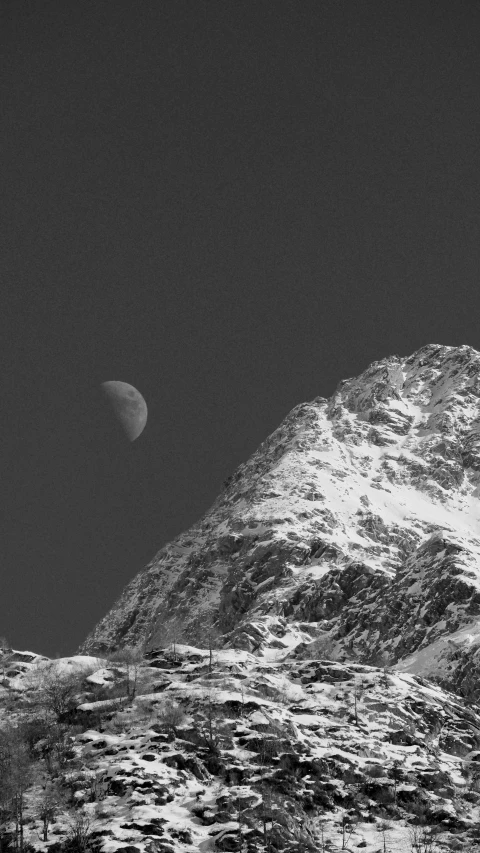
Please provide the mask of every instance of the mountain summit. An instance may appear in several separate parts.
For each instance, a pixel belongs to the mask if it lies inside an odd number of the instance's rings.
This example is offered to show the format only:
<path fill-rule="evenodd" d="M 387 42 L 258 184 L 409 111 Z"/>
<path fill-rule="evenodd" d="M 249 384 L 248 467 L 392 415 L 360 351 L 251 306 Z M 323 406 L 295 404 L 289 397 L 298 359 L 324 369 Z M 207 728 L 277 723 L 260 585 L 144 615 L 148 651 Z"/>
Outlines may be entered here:
<path fill-rule="evenodd" d="M 312 643 L 328 644 L 331 658 L 369 663 L 383 659 L 405 671 L 442 674 L 442 681 L 453 680 L 458 691 L 472 690 L 480 632 L 480 354 L 470 347 L 427 345 L 409 357 L 392 356 L 370 365 L 360 376 L 342 381 L 330 399 L 320 397 L 295 407 L 278 428 L 228 480 L 213 506 L 197 524 L 165 546 L 125 589 L 120 599 L 86 639 L 82 651 L 100 653 L 119 646 L 146 643 L 148 649 L 163 646 L 174 639 L 195 644 L 217 643 L 272 657 L 290 650 L 298 654 Z"/>

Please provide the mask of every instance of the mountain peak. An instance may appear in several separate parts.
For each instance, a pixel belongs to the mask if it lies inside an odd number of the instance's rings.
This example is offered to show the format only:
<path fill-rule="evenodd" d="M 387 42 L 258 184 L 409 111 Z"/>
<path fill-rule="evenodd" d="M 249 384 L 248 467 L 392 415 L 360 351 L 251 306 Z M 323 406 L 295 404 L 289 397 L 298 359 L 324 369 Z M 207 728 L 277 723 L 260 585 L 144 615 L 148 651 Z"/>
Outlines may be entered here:
<path fill-rule="evenodd" d="M 250 458 L 228 480 L 213 506 L 197 524 L 164 547 L 127 587 L 119 601 L 86 640 L 84 651 L 100 651 L 139 641 L 155 648 L 176 639 L 199 644 L 213 641 L 271 656 L 294 653 L 310 642 L 329 641 L 337 658 L 366 662 L 381 654 L 398 663 L 464 629 L 480 614 L 480 530 L 478 525 L 480 485 L 480 354 L 469 346 L 453 347 L 430 344 L 408 357 L 392 356 L 371 364 L 360 376 L 342 381 L 330 399 L 319 398 L 296 406 Z"/>

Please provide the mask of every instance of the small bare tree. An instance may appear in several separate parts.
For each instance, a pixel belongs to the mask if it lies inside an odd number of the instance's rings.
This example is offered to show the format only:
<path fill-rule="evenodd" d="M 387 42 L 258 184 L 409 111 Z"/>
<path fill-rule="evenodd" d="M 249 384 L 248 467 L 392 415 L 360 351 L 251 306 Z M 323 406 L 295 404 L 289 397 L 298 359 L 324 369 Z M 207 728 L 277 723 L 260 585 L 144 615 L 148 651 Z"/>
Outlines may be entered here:
<path fill-rule="evenodd" d="M 177 662 L 177 646 L 181 640 L 182 632 L 185 620 L 181 616 L 173 615 L 169 619 L 164 622 L 159 636 L 156 634 L 156 642 L 166 650 L 170 647 L 171 649 L 174 662 Z"/>
<path fill-rule="evenodd" d="M 357 682 L 355 682 L 353 690 L 353 701 L 354 721 L 356 726 L 359 727 L 358 705 L 365 691 L 365 689 L 363 685 Z"/>
<path fill-rule="evenodd" d="M 126 696 L 133 701 L 137 692 L 141 665 L 144 660 L 144 652 L 142 647 L 125 647 L 112 653 L 109 657 L 110 661 L 120 664 L 124 670 L 126 681 Z"/>
<path fill-rule="evenodd" d="M 326 820 L 323 818 L 318 818 L 318 831 L 320 843 L 320 849 L 321 853 L 326 853 L 326 843 L 325 834 Z"/>
<path fill-rule="evenodd" d="M 240 681 L 239 692 L 240 692 L 241 702 L 240 716 L 243 717 L 245 716 L 245 686 L 243 682 L 244 681 Z"/>
<path fill-rule="evenodd" d="M 209 660 L 208 667 L 209 675 L 211 676 L 213 672 L 213 666 L 215 661 L 214 652 L 216 649 L 218 651 L 220 634 L 218 629 L 215 624 L 211 624 L 208 628 L 207 635 L 207 646 L 209 653 Z"/>
<path fill-rule="evenodd" d="M 203 699 L 204 703 L 205 723 L 202 729 L 203 740 L 213 754 L 217 752 L 220 736 L 218 729 L 218 709 L 215 701 L 216 693 L 213 687 L 209 687 L 204 693 Z"/>
<path fill-rule="evenodd" d="M 25 679 L 25 685 L 34 692 L 34 698 L 47 712 L 51 712 L 58 719 L 75 707 L 77 695 L 81 689 L 82 684 L 85 678 L 85 674 L 82 670 L 72 671 L 65 670 L 59 663 L 53 661 L 46 663 L 42 663 L 32 668 Z"/>
<path fill-rule="evenodd" d="M 390 685 L 389 676 L 388 670 L 391 665 L 392 661 L 391 655 L 386 651 L 382 651 L 379 656 L 379 662 L 377 665 L 382 668 L 382 672 L 381 683 L 386 690 Z"/>
<path fill-rule="evenodd" d="M 24 814 L 25 794 L 32 782 L 33 776 L 32 760 L 30 756 L 28 747 L 18 730 L 10 726 L 0 731 L 0 803 L 3 834 L 9 824 L 13 826 L 13 831 L 16 851 L 24 851 Z"/>
<path fill-rule="evenodd" d="M 56 784 L 48 780 L 42 790 L 38 803 L 38 815 L 42 822 L 42 839 L 44 842 L 48 841 L 48 831 L 50 825 L 54 820 L 63 803 L 63 798 Z"/>
<path fill-rule="evenodd" d="M 267 786 L 263 778 L 262 789 L 262 811 L 261 816 L 263 828 L 263 837 L 264 849 L 267 853 L 271 853 L 272 847 L 273 836 L 275 828 L 275 817 L 277 811 L 281 812 L 282 808 L 271 786 Z"/>
<path fill-rule="evenodd" d="M 73 738 L 67 726 L 59 724 L 54 724 L 50 728 L 44 742 L 43 752 L 48 773 L 54 775 L 64 769 L 66 764 L 74 755 L 72 744 Z"/>
<path fill-rule="evenodd" d="M 342 845 L 341 849 L 346 851 L 348 842 L 353 831 L 353 826 L 351 821 L 347 814 L 342 816 L 340 827 L 341 825 L 342 841 Z"/>
<path fill-rule="evenodd" d="M 382 840 L 382 853 L 389 853 L 387 846 L 387 835 L 391 829 L 390 824 L 386 821 L 380 821 L 377 826 L 377 830 L 381 836 Z"/>
<path fill-rule="evenodd" d="M 214 636 L 212 632 L 209 632 L 208 637 L 209 662 L 209 676 L 211 677 L 213 670 L 213 658 L 214 640 Z"/>

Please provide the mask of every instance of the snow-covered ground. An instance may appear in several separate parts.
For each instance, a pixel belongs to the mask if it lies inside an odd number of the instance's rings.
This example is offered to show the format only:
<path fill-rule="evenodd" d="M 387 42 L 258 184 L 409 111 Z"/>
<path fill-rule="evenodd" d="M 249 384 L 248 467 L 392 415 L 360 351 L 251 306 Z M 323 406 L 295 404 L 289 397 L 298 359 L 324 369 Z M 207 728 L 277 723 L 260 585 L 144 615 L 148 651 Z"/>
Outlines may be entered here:
<path fill-rule="evenodd" d="M 281 660 L 261 659 L 241 649 L 211 650 L 181 645 L 151 653 L 135 674 L 142 692 L 133 699 L 97 700 L 88 691 L 113 689 L 120 668 L 105 661 L 87 661 L 76 658 L 59 661 L 59 673 L 84 670 L 84 681 L 79 675 L 78 714 L 69 717 L 72 753 L 57 775 L 70 803 L 57 811 L 47 842 L 41 841 L 41 821 L 38 813 L 39 779 L 47 779 L 47 767 L 38 750 L 36 783 L 27 794 L 25 837 L 35 850 L 46 851 L 52 843 L 65 839 L 74 814 L 88 817 L 93 840 L 106 853 L 125 849 L 125 853 L 191 853 L 195 851 L 238 850 L 240 835 L 245 850 L 263 851 L 265 837 L 273 850 L 320 851 L 322 834 L 328 851 L 341 849 L 344 824 L 348 850 L 382 851 L 384 835 L 387 850 L 411 853 L 413 832 L 436 831 L 436 850 L 476 850 L 480 800 L 475 779 L 480 763 L 480 714 L 440 687 L 410 673 L 326 660 L 297 660 L 289 654 Z M 28 671 L 4 680 L 3 703 L 8 705 L 10 723 L 39 715 Z M 178 709 L 173 724 L 165 709 Z"/>

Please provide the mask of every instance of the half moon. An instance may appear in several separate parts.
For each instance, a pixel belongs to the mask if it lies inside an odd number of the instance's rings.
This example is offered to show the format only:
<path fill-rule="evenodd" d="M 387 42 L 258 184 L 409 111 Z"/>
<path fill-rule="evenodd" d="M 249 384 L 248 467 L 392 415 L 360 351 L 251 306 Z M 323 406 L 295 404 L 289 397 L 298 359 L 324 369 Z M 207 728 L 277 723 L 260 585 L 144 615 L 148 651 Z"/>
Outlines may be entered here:
<path fill-rule="evenodd" d="M 147 421 L 148 410 L 145 400 L 138 390 L 130 384 L 120 381 L 105 381 L 101 386 L 112 409 L 127 437 L 132 442 L 142 433 Z"/>

